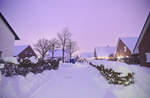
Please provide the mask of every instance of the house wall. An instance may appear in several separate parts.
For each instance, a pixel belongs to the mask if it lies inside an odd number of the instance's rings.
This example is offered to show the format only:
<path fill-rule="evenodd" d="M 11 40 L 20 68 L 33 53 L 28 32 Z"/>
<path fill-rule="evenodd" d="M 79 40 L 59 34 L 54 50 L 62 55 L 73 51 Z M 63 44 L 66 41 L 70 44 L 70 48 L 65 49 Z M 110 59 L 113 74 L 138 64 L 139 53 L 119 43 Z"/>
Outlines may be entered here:
<path fill-rule="evenodd" d="M 128 46 L 127 48 L 126 45 L 119 39 L 116 51 L 115 56 L 116 57 L 124 57 L 132 55 L 131 54 L 131 52 L 128 48 Z M 126 51 L 125 52 L 124 46 L 125 47 L 126 47 Z"/>
<path fill-rule="evenodd" d="M 33 56 L 37 57 L 36 53 L 35 53 L 31 47 L 32 46 L 29 46 L 21 52 L 18 56 L 20 58 L 30 57 Z"/>
<path fill-rule="evenodd" d="M 0 18 L 0 51 L 2 51 L 2 57 L 13 56 L 13 51 L 14 47 L 15 37 L 11 31 L 9 29 L 3 20 Z"/>
<path fill-rule="evenodd" d="M 140 64 L 143 66 L 150 66 L 150 63 L 147 63 L 146 61 L 146 57 L 145 53 L 149 53 L 148 52 L 150 53 L 150 24 L 141 42 L 139 46 L 139 52 L 140 60 Z"/>

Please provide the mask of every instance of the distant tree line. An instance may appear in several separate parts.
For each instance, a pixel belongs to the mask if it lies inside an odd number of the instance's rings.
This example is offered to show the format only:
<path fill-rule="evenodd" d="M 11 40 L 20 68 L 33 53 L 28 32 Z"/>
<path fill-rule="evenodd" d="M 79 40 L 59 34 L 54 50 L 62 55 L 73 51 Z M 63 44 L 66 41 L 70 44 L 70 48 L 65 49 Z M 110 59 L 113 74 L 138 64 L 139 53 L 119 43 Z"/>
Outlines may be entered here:
<path fill-rule="evenodd" d="M 65 53 L 66 51 L 70 59 L 72 58 L 74 51 L 75 53 L 78 49 L 78 45 L 77 45 L 76 41 L 72 40 L 72 34 L 73 33 L 69 32 L 68 28 L 65 28 L 61 31 L 63 32 L 58 33 L 56 38 L 50 39 L 51 40 L 47 39 L 43 38 L 44 39 L 39 39 L 37 43 L 35 44 L 34 45 L 35 50 L 40 54 L 40 56 L 41 60 L 45 60 L 43 59 L 45 58 L 47 53 L 49 52 L 47 51 L 51 51 L 52 53 L 52 58 L 51 56 L 52 60 L 54 58 L 55 50 L 59 48 L 62 49 L 62 56 L 61 58 L 63 63 L 65 60 Z"/>

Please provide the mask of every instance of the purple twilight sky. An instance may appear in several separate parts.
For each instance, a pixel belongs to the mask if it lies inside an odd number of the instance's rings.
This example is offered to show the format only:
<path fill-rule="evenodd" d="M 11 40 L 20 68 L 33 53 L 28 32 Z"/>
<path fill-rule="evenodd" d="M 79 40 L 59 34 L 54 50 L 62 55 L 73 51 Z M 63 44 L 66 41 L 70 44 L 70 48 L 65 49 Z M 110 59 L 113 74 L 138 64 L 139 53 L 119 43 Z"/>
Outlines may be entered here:
<path fill-rule="evenodd" d="M 86 51 L 93 51 L 94 46 L 102 46 L 107 45 L 116 46 L 118 37 L 131 37 L 136 36 L 138 37 L 144 24 L 148 14 L 150 10 L 150 0 L 0 0 L 0 10 L 5 17 L 21 39 L 20 41 L 16 41 L 16 44 L 32 44 L 36 43 L 39 38 L 46 38 L 50 39 L 56 37 L 57 33 L 61 31 L 64 27 L 68 27 L 70 32 L 74 35 L 72 36 L 74 40 L 76 40 L 80 48 L 81 52 Z"/>

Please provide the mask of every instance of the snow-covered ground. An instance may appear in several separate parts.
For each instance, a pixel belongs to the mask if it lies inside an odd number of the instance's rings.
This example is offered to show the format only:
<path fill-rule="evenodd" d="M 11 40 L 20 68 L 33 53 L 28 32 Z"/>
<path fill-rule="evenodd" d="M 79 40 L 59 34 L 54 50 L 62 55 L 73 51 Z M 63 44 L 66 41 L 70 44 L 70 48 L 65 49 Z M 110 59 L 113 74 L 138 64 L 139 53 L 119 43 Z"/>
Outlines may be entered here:
<path fill-rule="evenodd" d="M 28 73 L 27 77 L 19 76 L 7 77 L 1 76 L 2 78 L 0 82 L 0 98 L 150 98 L 150 92 L 149 94 L 150 89 L 149 84 L 150 86 L 150 68 L 142 67 L 138 65 L 129 65 L 122 63 L 118 62 L 106 61 L 92 61 L 93 63 L 100 64 L 104 64 L 106 68 L 107 67 L 113 67 L 116 71 L 119 67 L 117 66 L 122 66 L 121 71 L 123 66 L 123 71 L 130 71 L 135 73 L 136 84 L 130 85 L 126 87 L 125 86 L 113 85 L 108 84 L 107 79 L 106 81 L 102 75 L 93 67 L 86 63 L 82 63 L 82 64 L 78 63 L 74 64 L 64 63 L 66 64 L 60 64 L 59 70 L 55 70 L 45 71 L 42 73 L 34 75 L 33 73 Z"/>

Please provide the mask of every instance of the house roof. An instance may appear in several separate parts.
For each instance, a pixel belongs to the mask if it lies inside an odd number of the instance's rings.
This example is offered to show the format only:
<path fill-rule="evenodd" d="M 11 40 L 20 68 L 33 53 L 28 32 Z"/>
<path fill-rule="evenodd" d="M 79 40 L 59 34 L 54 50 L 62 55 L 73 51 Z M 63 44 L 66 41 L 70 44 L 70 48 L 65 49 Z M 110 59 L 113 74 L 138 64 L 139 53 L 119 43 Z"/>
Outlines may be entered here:
<path fill-rule="evenodd" d="M 140 35 L 134 48 L 134 53 L 138 53 L 138 48 L 147 30 L 150 25 L 150 12 L 143 27 Z"/>
<path fill-rule="evenodd" d="M 29 46 L 30 45 L 16 45 L 14 48 L 14 56 L 18 56 L 21 52 Z"/>
<path fill-rule="evenodd" d="M 89 58 L 94 57 L 94 53 L 92 52 L 83 52 L 81 55 L 81 57 L 85 58 Z"/>
<path fill-rule="evenodd" d="M 100 47 L 95 47 L 96 55 L 98 57 L 108 57 L 112 54 L 114 54 L 116 48 L 111 46 L 102 46 Z"/>
<path fill-rule="evenodd" d="M 54 57 L 58 58 L 61 57 L 62 57 L 62 49 L 56 49 L 54 52 Z M 50 50 L 47 55 L 47 57 L 52 57 L 52 51 Z M 64 53 L 65 57 L 67 56 L 67 52 L 65 50 L 65 55 Z"/>
<path fill-rule="evenodd" d="M 1 18 L 5 23 L 9 29 L 15 37 L 15 40 L 20 40 L 20 39 L 12 28 L 5 18 L 0 11 L 0 16 Z"/>
<path fill-rule="evenodd" d="M 123 37 L 125 38 L 120 38 L 120 39 L 128 48 L 131 52 L 133 52 L 135 45 L 138 39 L 137 37 Z"/>

